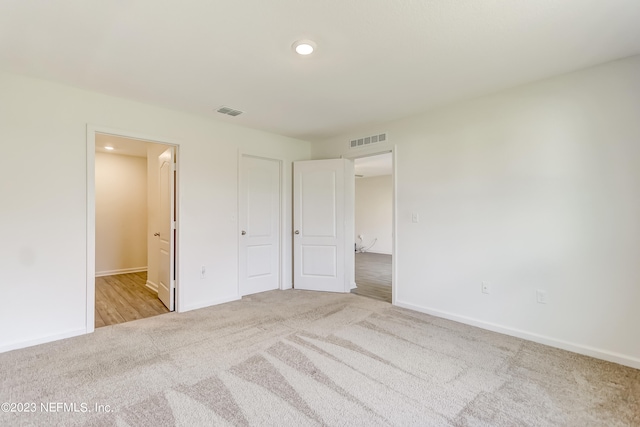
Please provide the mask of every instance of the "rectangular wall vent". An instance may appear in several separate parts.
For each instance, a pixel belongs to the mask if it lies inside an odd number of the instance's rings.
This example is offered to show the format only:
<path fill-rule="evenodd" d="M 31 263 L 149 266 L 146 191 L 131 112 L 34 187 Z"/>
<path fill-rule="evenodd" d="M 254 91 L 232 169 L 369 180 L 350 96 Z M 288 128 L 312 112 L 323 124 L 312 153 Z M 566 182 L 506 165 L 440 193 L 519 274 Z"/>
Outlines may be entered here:
<path fill-rule="evenodd" d="M 374 135 L 350 140 L 349 145 L 350 149 L 359 148 L 373 144 L 387 141 L 387 133 L 382 133 L 380 134 Z"/>
<path fill-rule="evenodd" d="M 232 116 L 237 116 L 243 113 L 242 111 L 230 108 L 230 107 L 225 106 L 221 106 L 216 112 Z"/>

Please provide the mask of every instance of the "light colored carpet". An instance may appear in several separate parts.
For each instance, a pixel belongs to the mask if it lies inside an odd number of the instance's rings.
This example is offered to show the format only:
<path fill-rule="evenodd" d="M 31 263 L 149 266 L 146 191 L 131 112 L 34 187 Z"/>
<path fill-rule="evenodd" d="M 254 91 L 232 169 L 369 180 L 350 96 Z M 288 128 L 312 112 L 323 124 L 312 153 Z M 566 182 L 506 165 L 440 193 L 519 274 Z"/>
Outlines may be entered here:
<path fill-rule="evenodd" d="M 0 354 L 0 402 L 37 403 L 34 413 L 0 413 L 0 426 L 33 425 L 193 426 L 208 425 L 348 426 L 430 426 L 640 426 L 640 371 L 395 307 L 379 301 L 350 294 L 331 294 L 289 290 L 256 294 L 240 301 L 181 314 L 169 314 L 99 329 L 93 334 Z M 111 413 L 82 412 L 84 403 L 89 412 L 97 405 L 110 405 Z M 57 412 L 43 412 L 40 403 L 53 404 Z M 55 403 L 67 404 L 68 413 Z"/>

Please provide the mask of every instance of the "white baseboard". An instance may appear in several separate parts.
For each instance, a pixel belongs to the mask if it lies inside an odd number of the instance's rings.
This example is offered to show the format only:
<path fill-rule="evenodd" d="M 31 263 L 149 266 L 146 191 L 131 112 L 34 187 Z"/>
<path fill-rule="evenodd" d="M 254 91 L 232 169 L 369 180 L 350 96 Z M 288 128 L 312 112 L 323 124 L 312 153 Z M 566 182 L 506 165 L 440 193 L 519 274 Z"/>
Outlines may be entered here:
<path fill-rule="evenodd" d="M 516 337 L 580 354 L 612 362 L 631 367 L 636 369 L 640 369 L 640 359 L 626 355 L 566 341 L 525 331 L 475 319 L 446 312 L 399 301 L 395 301 L 395 305 L 412 310 L 481 328 L 492 331 Z"/>
<path fill-rule="evenodd" d="M 0 346 L 0 353 L 9 351 L 33 346 L 76 336 L 82 335 L 87 333 L 87 329 L 83 328 L 81 329 L 71 330 L 63 333 L 55 334 L 34 339 L 24 341 L 20 341 L 14 342 L 10 344 Z"/>
<path fill-rule="evenodd" d="M 386 252 L 368 251 L 366 251 L 361 253 L 365 253 L 374 254 L 385 255 L 392 255 L 392 253 L 390 252 Z M 358 251 L 357 253 L 359 253 Z"/>
<path fill-rule="evenodd" d="M 233 301 L 241 300 L 241 297 L 237 295 L 232 296 L 201 302 L 180 307 L 180 312 L 185 312 L 198 309 L 207 307 L 221 304 Z"/>
<path fill-rule="evenodd" d="M 145 286 L 149 289 L 156 293 L 158 292 L 158 285 L 153 282 L 149 280 L 147 280 Z"/>
<path fill-rule="evenodd" d="M 146 272 L 148 267 L 144 266 L 146 267 L 139 267 L 123 269 L 114 270 L 110 270 L 98 272 L 95 273 L 95 277 L 100 277 L 114 275 L 132 273 L 142 272 Z"/>

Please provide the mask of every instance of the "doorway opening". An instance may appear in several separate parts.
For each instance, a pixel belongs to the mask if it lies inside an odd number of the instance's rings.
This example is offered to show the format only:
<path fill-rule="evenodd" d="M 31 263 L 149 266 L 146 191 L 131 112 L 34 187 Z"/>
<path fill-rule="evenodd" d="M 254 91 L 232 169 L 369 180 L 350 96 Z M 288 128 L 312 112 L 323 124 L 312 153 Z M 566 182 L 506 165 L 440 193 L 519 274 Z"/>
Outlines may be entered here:
<path fill-rule="evenodd" d="M 391 254 L 381 254 L 387 256 L 386 276 L 390 268 L 391 281 L 387 281 L 387 292 L 384 300 L 394 304 L 396 300 L 397 286 L 397 273 L 396 238 L 397 218 L 395 146 L 387 145 L 383 147 L 369 148 L 342 155 L 340 159 L 327 159 L 300 161 L 294 162 L 293 196 L 293 239 L 294 289 L 347 293 L 358 288 L 355 271 L 356 251 L 359 247 L 361 253 L 369 251 L 377 241 L 364 241 L 358 248 L 357 236 L 362 233 L 355 230 L 355 187 L 356 183 L 355 160 L 385 154 L 384 159 L 390 164 L 391 178 L 391 235 L 389 240 L 386 233 L 381 233 L 379 238 L 387 238 L 391 243 Z M 389 170 L 388 164 L 386 176 Z"/>
<path fill-rule="evenodd" d="M 154 138 L 88 127 L 87 143 L 87 332 L 92 332 L 95 328 L 155 316 L 176 310 L 177 306 L 177 189 L 177 146 Z"/>
<path fill-rule="evenodd" d="M 355 225 L 354 229 L 355 277 L 356 286 L 351 292 L 356 294 L 392 303 L 393 227 L 393 202 L 394 198 L 393 185 L 393 156 L 391 152 L 354 158 L 355 180 Z"/>

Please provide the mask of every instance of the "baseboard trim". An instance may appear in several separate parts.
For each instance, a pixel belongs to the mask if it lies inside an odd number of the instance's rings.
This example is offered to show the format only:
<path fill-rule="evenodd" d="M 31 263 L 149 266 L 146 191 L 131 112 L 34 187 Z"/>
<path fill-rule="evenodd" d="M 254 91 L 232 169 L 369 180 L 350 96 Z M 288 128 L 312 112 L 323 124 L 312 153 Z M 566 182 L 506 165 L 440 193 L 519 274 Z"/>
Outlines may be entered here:
<path fill-rule="evenodd" d="M 618 353 L 557 339 L 542 335 L 483 321 L 476 319 L 426 307 L 419 306 L 401 301 L 396 301 L 395 305 L 400 307 L 473 326 L 538 343 L 607 361 L 631 367 L 636 369 L 640 369 L 640 359 Z"/>
<path fill-rule="evenodd" d="M 147 280 L 145 286 L 152 291 L 156 293 L 158 292 L 158 285 L 153 282 L 149 280 Z"/>
<path fill-rule="evenodd" d="M 392 253 L 390 252 L 382 252 L 370 251 L 367 251 L 363 252 L 355 252 L 358 253 L 365 253 L 372 254 L 383 255 L 387 255 L 392 256 Z"/>
<path fill-rule="evenodd" d="M 217 305 L 229 302 L 236 301 L 241 299 L 241 297 L 237 295 L 225 297 L 198 303 L 194 304 L 187 305 L 180 308 L 180 312 L 185 312 L 199 309 Z"/>
<path fill-rule="evenodd" d="M 60 340 L 77 336 L 86 334 L 87 330 L 85 328 L 72 330 L 65 332 L 42 337 L 30 340 L 23 341 L 19 341 L 6 345 L 0 346 L 0 353 L 30 347 L 37 345 Z"/>
<path fill-rule="evenodd" d="M 98 272 L 95 273 L 95 277 L 100 277 L 114 275 L 124 274 L 131 273 L 144 272 L 148 271 L 146 266 L 144 267 L 139 267 L 123 269 L 114 270 L 110 270 Z"/>

